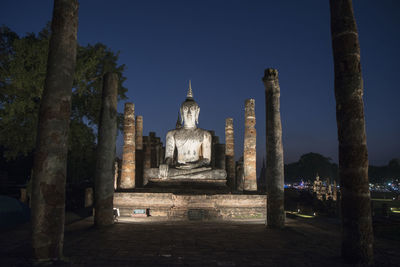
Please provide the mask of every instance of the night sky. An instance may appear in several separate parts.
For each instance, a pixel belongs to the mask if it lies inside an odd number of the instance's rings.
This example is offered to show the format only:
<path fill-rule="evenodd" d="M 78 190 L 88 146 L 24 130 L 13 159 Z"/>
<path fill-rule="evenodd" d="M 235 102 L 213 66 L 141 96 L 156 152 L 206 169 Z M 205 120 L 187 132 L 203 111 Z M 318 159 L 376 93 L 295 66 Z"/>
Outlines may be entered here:
<path fill-rule="evenodd" d="M 93 1 L 80 1 L 78 39 L 81 45 L 103 43 L 115 51 L 120 51 L 119 63 L 127 66 L 125 73 L 128 101 L 135 103 L 136 115 L 144 116 L 144 135 L 153 130 L 164 142 L 166 132 L 175 127 L 179 105 L 184 101 L 188 86 L 188 79 L 192 80 L 193 95 L 200 106 L 199 127 L 215 131 L 223 143 L 225 118 L 234 117 L 236 159 L 243 153 L 244 117 L 244 103 L 246 98 L 254 98 L 256 102 L 257 155 L 259 167 L 265 152 L 265 98 L 262 80 L 265 68 L 278 68 L 281 91 L 281 111 L 285 163 L 297 161 L 301 155 L 310 152 L 322 153 L 337 162 L 338 150 L 333 77 L 333 64 L 330 33 L 329 0 L 289 1 L 187 1 Z M 400 55 L 400 18 L 399 14 L 400 0 L 363 1 L 353 1 L 360 38 L 367 136 L 370 163 L 376 165 L 386 165 L 391 158 L 400 157 L 400 94 L 398 83 Z M 0 24 L 4 24 L 20 35 L 30 32 L 38 32 L 51 20 L 53 1 L 47 0 L 34 1 L 2 0 L 0 6 Z M 122 149 L 122 136 L 119 136 L 117 144 L 119 154 Z M 119 103 L 118 110 L 123 112 L 123 103 Z"/>

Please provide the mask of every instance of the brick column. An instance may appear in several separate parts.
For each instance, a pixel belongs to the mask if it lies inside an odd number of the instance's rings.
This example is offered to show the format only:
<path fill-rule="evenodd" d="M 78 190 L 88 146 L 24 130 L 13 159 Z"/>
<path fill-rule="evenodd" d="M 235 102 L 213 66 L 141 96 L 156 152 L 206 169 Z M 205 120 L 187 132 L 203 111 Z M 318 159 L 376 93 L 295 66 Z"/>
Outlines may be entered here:
<path fill-rule="evenodd" d="M 282 130 L 280 112 L 280 90 L 278 76 L 278 71 L 275 69 L 266 69 L 263 81 L 265 86 L 266 106 L 266 145 L 267 157 L 266 176 L 267 194 L 268 198 L 267 205 L 267 226 L 273 228 L 280 228 L 284 227 L 285 220 L 284 203 L 284 165 L 282 139 Z"/>
<path fill-rule="evenodd" d="M 245 102 L 245 125 L 244 148 L 244 158 L 243 162 L 244 174 L 244 191 L 257 191 L 256 174 L 256 131 L 255 126 L 256 122 L 255 115 L 255 99 L 247 99 Z"/>
<path fill-rule="evenodd" d="M 143 163 L 144 169 L 148 169 L 151 168 L 151 136 L 146 136 L 142 139 L 144 139 L 144 165 Z"/>
<path fill-rule="evenodd" d="M 136 122 L 135 120 L 136 125 L 135 130 L 135 140 L 136 150 L 143 150 L 143 116 L 136 116 Z"/>
<path fill-rule="evenodd" d="M 236 183 L 236 187 L 235 189 L 239 191 L 243 191 L 244 187 L 244 181 L 243 164 L 243 157 L 242 157 L 236 162 L 235 169 L 236 174 L 235 177 Z"/>
<path fill-rule="evenodd" d="M 235 167 L 234 140 L 233 118 L 227 118 L 225 122 L 225 155 L 226 159 L 225 160 L 227 175 L 227 184 L 233 189 L 235 189 Z"/>
<path fill-rule="evenodd" d="M 135 165 L 136 169 L 135 178 L 136 182 L 135 183 L 135 187 L 142 187 L 143 185 L 143 167 L 144 161 L 143 140 L 143 116 L 136 116 L 135 124 L 135 141 L 136 151 L 135 160 L 136 158 Z"/>
<path fill-rule="evenodd" d="M 225 157 L 225 153 L 226 147 L 225 149 L 225 144 L 215 144 L 215 166 L 217 169 L 221 169 L 225 170 L 226 166 Z"/>
<path fill-rule="evenodd" d="M 125 103 L 124 118 L 124 142 L 122 160 L 121 177 L 120 188 L 125 189 L 130 189 L 135 188 L 135 128 L 134 103 Z"/>

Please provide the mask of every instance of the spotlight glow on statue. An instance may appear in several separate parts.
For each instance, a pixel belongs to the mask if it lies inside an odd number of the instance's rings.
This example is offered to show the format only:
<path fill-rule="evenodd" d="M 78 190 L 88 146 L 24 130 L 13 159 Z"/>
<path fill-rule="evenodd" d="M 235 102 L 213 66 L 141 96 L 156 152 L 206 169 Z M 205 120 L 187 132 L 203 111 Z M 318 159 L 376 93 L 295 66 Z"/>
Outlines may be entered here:
<path fill-rule="evenodd" d="M 164 178 L 168 177 L 168 173 L 169 167 L 174 167 L 178 169 L 193 169 L 208 166 L 211 160 L 211 146 L 212 138 L 210 132 L 197 127 L 200 108 L 193 98 L 193 95 L 190 80 L 189 82 L 189 87 L 186 99 L 182 104 L 180 108 L 180 113 L 183 126 L 182 128 L 169 131 L 166 137 L 166 141 L 165 164 L 161 164 L 159 168 L 159 177 Z M 174 162 L 174 153 L 176 150 L 176 162 Z"/>

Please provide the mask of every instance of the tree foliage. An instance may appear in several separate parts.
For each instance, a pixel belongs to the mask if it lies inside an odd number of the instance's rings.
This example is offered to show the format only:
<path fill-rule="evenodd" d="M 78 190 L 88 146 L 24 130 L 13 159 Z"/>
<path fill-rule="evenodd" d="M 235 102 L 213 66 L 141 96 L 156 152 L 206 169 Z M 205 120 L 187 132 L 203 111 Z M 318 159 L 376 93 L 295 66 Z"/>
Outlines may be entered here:
<path fill-rule="evenodd" d="M 33 151 L 36 143 L 36 134 L 39 108 L 43 90 L 46 72 L 50 31 L 48 26 L 37 34 L 31 33 L 21 37 L 3 25 L 0 29 L 0 144 L 4 151 L 4 156 L 8 159 L 13 159 L 22 155 L 26 156 Z M 104 44 L 98 43 L 94 45 L 81 46 L 77 44 L 78 53 L 72 94 L 71 121 L 69 141 L 69 174 L 77 171 L 77 167 L 83 172 L 87 172 L 83 166 L 74 166 L 79 165 L 90 164 L 94 159 L 94 152 L 96 144 L 96 132 L 99 119 L 101 104 L 102 76 L 107 72 L 114 72 L 118 74 L 120 79 L 118 92 L 119 100 L 126 99 L 126 88 L 122 86 L 126 78 L 122 75 L 126 65 L 117 65 L 119 54 L 112 51 Z M 76 176 L 89 176 L 89 173 L 81 173 Z M 122 122 L 122 114 L 119 114 L 119 121 Z"/>
<path fill-rule="evenodd" d="M 388 165 L 384 166 L 376 166 L 370 165 L 369 168 L 369 181 L 372 183 L 377 183 L 392 182 L 393 180 L 400 179 L 400 158 L 396 158 L 389 161 Z"/>
<path fill-rule="evenodd" d="M 298 162 L 291 163 L 285 165 L 285 182 L 297 182 L 301 180 L 314 180 L 317 174 L 323 179 L 330 178 L 330 181 L 337 180 L 338 174 L 338 165 L 332 162 L 331 158 L 325 157 L 321 154 L 315 153 L 310 152 L 301 156 Z"/>
<path fill-rule="evenodd" d="M 285 182 L 300 182 L 301 180 L 308 181 L 308 180 L 313 181 L 315 178 L 317 173 L 323 179 L 330 178 L 331 181 L 336 180 L 338 183 L 338 165 L 332 162 L 330 158 L 319 154 L 310 152 L 301 156 L 299 161 L 285 165 Z M 387 166 L 379 166 L 369 165 L 369 181 L 372 183 L 379 183 L 390 182 L 400 177 L 400 159 L 396 158 L 389 161 Z"/>

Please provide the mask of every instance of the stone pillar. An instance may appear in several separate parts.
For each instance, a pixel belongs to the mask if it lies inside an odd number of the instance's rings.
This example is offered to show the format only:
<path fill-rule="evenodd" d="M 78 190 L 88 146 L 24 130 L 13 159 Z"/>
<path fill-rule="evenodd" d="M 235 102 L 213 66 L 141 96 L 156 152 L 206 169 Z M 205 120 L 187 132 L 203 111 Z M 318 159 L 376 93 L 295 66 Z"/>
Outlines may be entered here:
<path fill-rule="evenodd" d="M 146 136 L 142 139 L 144 139 L 144 169 L 148 169 L 151 168 L 151 140 L 150 136 Z"/>
<path fill-rule="evenodd" d="M 106 73 L 104 76 L 103 90 L 102 95 L 102 103 L 100 121 L 98 131 L 98 143 L 96 153 L 95 189 L 95 212 L 94 221 L 96 226 L 103 226 L 113 224 L 113 206 L 114 184 L 114 176 L 113 172 L 114 166 L 117 129 L 117 107 L 118 85 L 118 75 L 115 73 Z"/>
<path fill-rule="evenodd" d="M 135 120 L 136 125 L 135 130 L 135 142 L 136 150 L 143 150 L 143 116 L 136 116 L 136 122 Z"/>
<path fill-rule="evenodd" d="M 244 157 L 243 161 L 244 175 L 244 191 L 257 191 L 256 172 L 256 131 L 255 126 L 256 122 L 255 115 L 255 99 L 247 99 L 245 102 L 245 125 L 244 148 Z"/>
<path fill-rule="evenodd" d="M 118 162 L 117 158 L 114 162 L 114 190 L 117 190 L 118 186 L 118 182 L 119 170 Z"/>
<path fill-rule="evenodd" d="M 236 189 L 239 191 L 243 191 L 244 187 L 244 181 L 243 164 L 243 157 L 241 157 L 236 163 L 236 174 L 235 178 L 236 182 Z"/>
<path fill-rule="evenodd" d="M 152 168 L 158 168 L 160 163 L 161 147 L 161 141 L 159 137 L 156 137 L 152 140 L 154 140 L 153 145 L 154 149 L 154 153 L 153 160 Z"/>
<path fill-rule="evenodd" d="M 144 173 L 145 170 L 151 168 L 151 140 L 150 136 L 143 136 L 143 173 Z M 143 174 L 143 187 L 144 186 L 149 182 L 147 181 Z"/>
<path fill-rule="evenodd" d="M 285 223 L 284 200 L 284 164 L 282 140 L 282 130 L 280 112 L 280 90 L 278 76 L 278 71 L 275 69 L 266 69 L 263 81 L 265 86 L 266 106 L 266 149 L 267 153 L 266 180 L 268 201 L 267 202 L 267 226 L 273 228 L 283 228 Z"/>
<path fill-rule="evenodd" d="M 225 157 L 225 144 L 216 144 L 215 147 L 215 166 L 217 169 L 221 169 L 225 170 L 226 166 Z"/>
<path fill-rule="evenodd" d="M 219 143 L 219 139 L 218 136 L 215 136 L 215 131 L 209 131 L 212 137 L 211 151 L 211 155 L 210 166 L 213 168 L 215 168 L 215 150 L 214 145 L 218 143 Z"/>
<path fill-rule="evenodd" d="M 130 189 L 135 188 L 135 128 L 134 103 L 125 103 L 124 116 L 124 142 L 122 160 L 121 180 L 120 184 L 120 188 L 125 189 Z"/>
<path fill-rule="evenodd" d="M 233 118 L 227 118 L 225 122 L 225 160 L 227 175 L 227 180 L 228 186 L 230 186 L 233 190 L 235 187 L 235 161 L 234 156 L 235 158 L 234 149 L 234 135 L 233 122 Z"/>
<path fill-rule="evenodd" d="M 143 168 L 144 160 L 143 139 L 143 117 L 141 116 L 136 116 L 135 124 L 135 139 L 136 153 L 135 157 L 136 161 L 135 164 L 135 168 L 136 172 L 135 177 L 136 182 L 135 183 L 135 187 L 142 187 L 143 185 Z"/>

